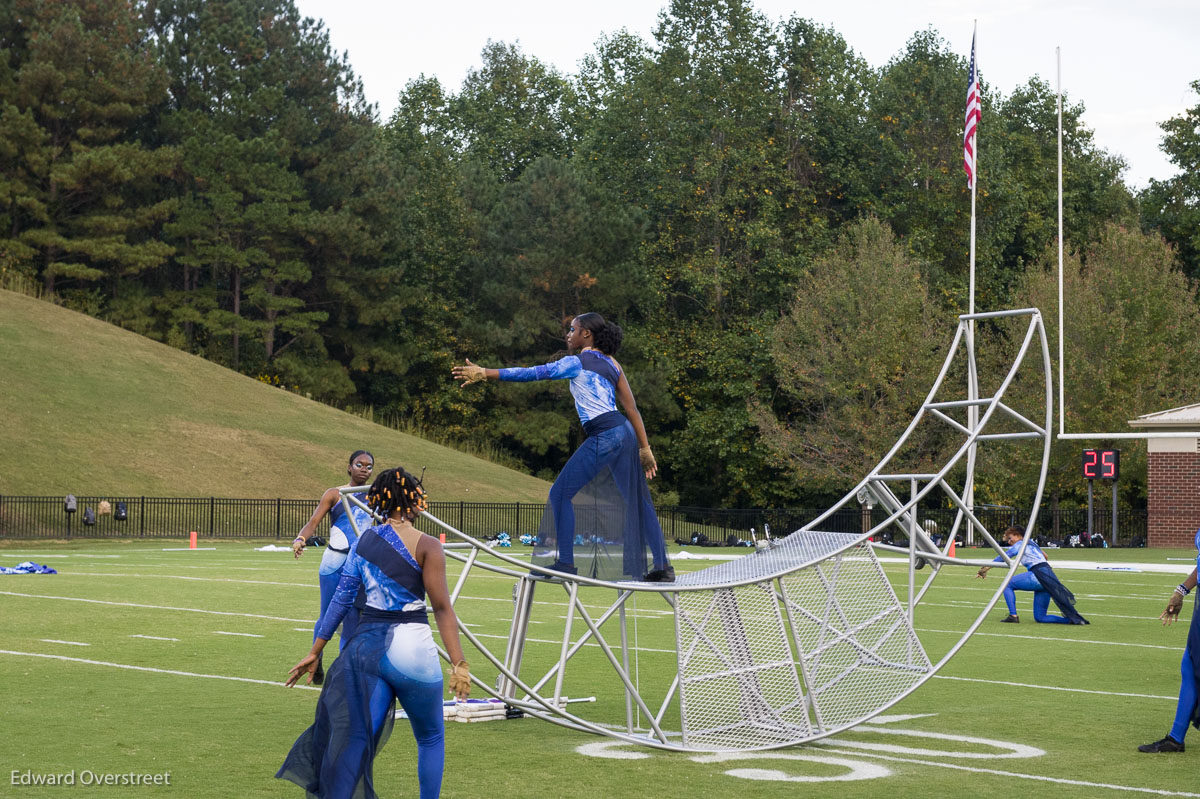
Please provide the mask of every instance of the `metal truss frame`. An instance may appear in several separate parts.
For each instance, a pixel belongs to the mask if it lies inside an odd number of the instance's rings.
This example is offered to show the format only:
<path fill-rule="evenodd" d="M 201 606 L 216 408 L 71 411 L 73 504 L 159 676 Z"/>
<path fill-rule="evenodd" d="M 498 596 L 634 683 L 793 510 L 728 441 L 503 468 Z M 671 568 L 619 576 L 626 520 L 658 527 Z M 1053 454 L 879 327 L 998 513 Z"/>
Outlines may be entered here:
<path fill-rule="evenodd" d="M 514 610 L 503 652 L 495 652 L 460 619 L 460 633 L 499 674 L 495 686 L 472 678 L 484 692 L 533 717 L 566 727 L 649 747 L 684 752 L 781 748 L 825 737 L 860 724 L 887 710 L 929 680 L 967 641 L 990 612 L 1015 572 L 1035 524 L 1046 478 L 1052 430 L 1052 376 L 1045 328 L 1037 308 L 962 315 L 943 366 L 916 416 L 891 449 L 858 484 L 826 512 L 769 550 L 759 550 L 735 562 L 684 575 L 675 583 L 613 582 L 560 573 L 524 561 L 458 530 L 427 512 L 422 516 L 449 536 L 445 554 L 463 565 L 450 594 L 457 604 L 470 577 L 479 571 L 513 578 Z M 1019 551 L 1011 558 L 967 503 L 974 477 L 974 449 L 987 441 L 1041 440 L 1042 460 L 1036 494 Z M 996 560 L 951 557 L 949 547 L 963 524 L 978 533 L 999 559 L 1006 576 L 959 639 L 938 662 L 930 662 L 913 630 L 917 607 L 944 567 L 997 567 Z M 767 726 L 775 725 L 767 739 L 747 744 L 715 744 L 689 735 L 683 675 L 703 647 L 724 666 L 716 675 L 730 680 Z M 992 397 L 945 401 L 936 399 L 959 353 L 965 354 L 972 382 L 977 369 L 971 322 L 1005 317 L 1028 317 L 1028 326 L 1017 357 Z M 627 606 L 639 593 L 661 597 L 675 615 L 678 671 L 653 703 L 642 689 L 637 671 L 631 669 Z M 563 680 L 569 664 L 588 644 L 595 644 L 624 688 L 626 719 L 622 729 L 589 720 L 571 709 L 581 699 L 563 697 Z M 556 663 L 532 681 L 521 675 L 531 611 L 538 585 L 564 592 L 567 610 Z M 849 718 L 828 719 L 819 699 L 822 691 L 833 690 L 863 664 L 911 672 L 911 679 L 893 694 Z M 780 658 L 760 663 L 745 642 L 712 640 L 708 625 L 714 616 L 725 614 L 724 637 L 737 628 L 737 591 L 758 601 L 764 597 L 774 609 L 768 614 L 784 639 L 774 647 Z M 889 465 L 922 421 L 941 423 L 963 438 L 960 446 L 936 473 L 889 471 Z M 874 564 L 883 604 L 864 619 L 849 619 L 836 600 L 840 573 L 867 560 Z M 1001 401 L 1033 347 L 1041 350 L 1045 387 L 1045 419 L 1039 424 Z M 839 509 L 856 507 L 859 490 L 864 490 L 886 509 L 888 518 L 860 534 L 822 533 L 821 524 Z M 938 547 L 917 521 L 920 502 L 937 497 L 958 511 L 945 545 Z M 902 601 L 884 575 L 874 553 L 904 553 L 908 562 L 906 595 Z M 795 698 L 774 706 L 754 697 L 765 669 L 784 669 L 783 689 Z M 836 646 L 856 654 L 857 660 L 826 679 L 817 674 L 823 655 Z M 614 591 L 616 597 L 595 616 L 581 600 L 581 588 Z M 795 597 L 799 580 L 825 595 L 820 607 L 808 607 Z M 877 536 L 894 524 L 907 532 L 907 548 L 878 543 Z M 907 635 L 907 664 L 880 652 L 882 647 Z M 367 508 L 354 494 L 363 487 L 340 488 L 348 517 L 355 523 L 352 506 Z M 663 729 L 664 717 L 677 704 L 684 722 L 682 734 Z M 1017 423 L 1020 432 L 986 432 L 996 418 Z M 881 637 L 874 644 L 858 641 L 860 631 L 883 624 Z M 949 476 L 965 459 L 966 473 L 964 488 L 957 491 Z M 965 425 L 949 415 L 957 409 L 974 409 Z M 817 641 L 805 641 L 800 629 L 818 629 Z M 927 564 L 932 567 L 921 584 L 916 581 L 916 570 Z M 700 617 L 681 608 L 700 603 Z M 711 592 L 707 605 L 692 592 Z M 615 626 L 615 646 L 604 635 Z M 648 726 L 634 725 L 635 710 Z"/>

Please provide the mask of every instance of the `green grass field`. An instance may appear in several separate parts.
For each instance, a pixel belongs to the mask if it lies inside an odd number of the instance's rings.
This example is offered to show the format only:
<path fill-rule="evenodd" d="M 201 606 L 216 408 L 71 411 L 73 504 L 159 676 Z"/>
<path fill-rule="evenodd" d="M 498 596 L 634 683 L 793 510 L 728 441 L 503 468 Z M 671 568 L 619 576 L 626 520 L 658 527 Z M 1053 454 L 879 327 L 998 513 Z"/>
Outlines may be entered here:
<path fill-rule="evenodd" d="M 446 797 L 845 797 L 1008 797 L 1199 796 L 1200 735 L 1184 755 L 1142 755 L 1134 747 L 1164 735 L 1174 712 L 1186 623 L 1163 629 L 1156 620 L 1178 574 L 1059 568 L 1091 626 L 1034 625 L 1028 594 L 1018 594 L 1023 624 L 999 625 L 999 608 L 941 673 L 875 723 L 819 744 L 768 753 L 712 757 L 642 750 L 530 719 L 447 725 Z M 296 563 L 288 553 L 254 551 L 255 542 L 216 542 L 213 550 L 171 550 L 169 542 L 75 542 L 65 543 L 8 542 L 0 546 L 0 564 L 32 559 L 58 568 L 54 576 L 0 576 L 0 597 L 6 622 L 0 664 L 4 693 L 0 760 L 3 797 L 299 797 L 300 789 L 272 778 L 292 740 L 311 722 L 317 691 L 280 686 L 287 669 L 307 651 L 318 602 L 315 552 Z M 917 614 L 917 628 L 930 651 L 945 651 L 991 596 L 997 582 L 977 580 L 967 568 L 944 573 Z M 641 595 L 630 619 L 642 687 L 669 682 L 675 671 L 672 616 L 660 598 Z M 502 654 L 512 608 L 510 578 L 473 574 L 457 605 L 461 620 Z M 619 725 L 624 719 L 624 695 L 597 648 L 589 647 L 571 664 L 563 691 L 570 696 L 597 696 L 597 702 L 573 708 L 590 720 Z M 539 676 L 557 658 L 566 606 L 560 587 L 539 585 L 523 676 Z M 376 785 L 384 797 L 415 796 L 415 747 L 403 720 L 376 762 Z M 31 787 L 11 784 L 15 775 L 71 772 L 171 774 L 170 787 Z M 1183 573 L 1193 552 L 1159 550 L 1050 553 L 1055 561 L 1078 559 L 1170 564 Z M 495 674 L 467 647 L 476 675 L 490 683 Z M 611 592 L 591 590 L 586 603 L 597 610 L 611 602 Z M 905 568 L 888 563 L 888 576 L 899 586 Z M 710 564 L 676 558 L 680 571 Z M 666 728 L 678 729 L 678 715 L 667 714 Z"/>
<path fill-rule="evenodd" d="M 544 501 L 548 485 L 536 478 L 380 425 L 293 394 L 93 318 L 16 293 L 0 290 L 0 435 L 0 494 L 48 494 L 315 498 L 330 486 L 345 482 L 347 457 L 353 449 L 371 449 L 380 467 L 428 468 L 426 484 L 431 496 L 447 501 Z"/>

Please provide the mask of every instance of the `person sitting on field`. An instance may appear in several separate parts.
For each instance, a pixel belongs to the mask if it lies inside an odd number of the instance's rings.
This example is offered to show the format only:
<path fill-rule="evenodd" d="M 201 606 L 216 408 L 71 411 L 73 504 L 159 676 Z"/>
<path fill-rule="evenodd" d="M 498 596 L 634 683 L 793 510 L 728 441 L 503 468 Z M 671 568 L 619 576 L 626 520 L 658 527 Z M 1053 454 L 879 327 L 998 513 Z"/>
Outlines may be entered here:
<path fill-rule="evenodd" d="M 1030 539 L 1019 562 L 1028 569 L 1025 573 L 1014 576 L 1004 590 L 1004 594 L 1008 615 L 1000 621 L 1007 623 L 1020 623 L 1016 609 L 1015 590 L 1034 592 L 1034 620 L 1039 623 L 1066 624 L 1089 624 L 1087 620 L 1075 610 L 1075 597 L 1058 579 L 1042 550 L 1034 541 Z M 1008 548 L 1005 553 L 1011 558 L 1016 556 L 1026 532 L 1021 526 L 1011 526 L 1002 533 L 1002 541 Z M 1052 599 L 1062 612 L 1063 616 L 1054 615 L 1046 612 Z M 979 568 L 977 576 L 984 579 L 990 567 Z M 998 562 L 1003 560 L 1000 555 L 993 559 Z"/>

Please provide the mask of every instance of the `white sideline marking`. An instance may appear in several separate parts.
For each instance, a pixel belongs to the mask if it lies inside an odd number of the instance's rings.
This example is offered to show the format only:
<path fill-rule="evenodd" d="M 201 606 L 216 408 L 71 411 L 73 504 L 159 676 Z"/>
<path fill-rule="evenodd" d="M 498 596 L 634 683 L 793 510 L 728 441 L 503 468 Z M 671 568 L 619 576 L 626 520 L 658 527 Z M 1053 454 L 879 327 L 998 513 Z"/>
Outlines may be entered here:
<path fill-rule="evenodd" d="M 1038 636 L 1002 633 L 988 633 L 976 631 L 973 635 L 978 636 L 1016 638 L 1034 640 L 1066 642 L 1085 644 L 1134 647 L 1177 651 L 1182 648 L 1178 645 L 1170 646 L 1108 641 L 1101 641 L 1090 639 L 1072 639 L 1044 636 Z M 961 631 L 942 630 L 927 628 L 915 628 L 922 632 L 939 633 L 957 635 L 962 635 Z"/>
<path fill-rule="evenodd" d="M 0 654 L 59 660 L 131 670 L 191 677 L 224 680 L 269 685 L 279 687 L 286 687 L 283 682 L 240 677 L 197 673 L 182 671 L 108 662 L 50 654 L 15 651 L 0 648 Z M 321 687 L 296 684 L 295 688 L 320 691 Z"/>
<path fill-rule="evenodd" d="M 945 768 L 969 772 L 1060 784 L 1143 793 L 1166 796 L 1200 797 L 1197 793 L 1111 784 L 1052 777 L 953 764 L 945 762 L 892 756 L 860 750 L 839 750 L 830 745 L 822 750 L 848 755 L 876 758 L 890 761 Z"/>
<path fill-rule="evenodd" d="M 219 631 L 213 631 L 214 634 L 245 637 L 264 638 L 264 635 L 237 632 Z"/>
<path fill-rule="evenodd" d="M 293 630 L 298 631 L 310 633 L 314 631 L 310 628 L 293 628 Z"/>
<path fill-rule="evenodd" d="M 151 640 L 170 641 L 177 642 L 181 639 L 167 637 L 152 636 L 139 634 L 133 634 L 128 637 L 147 639 Z"/>
<path fill-rule="evenodd" d="M 0 595 L 8 595 L 29 598 L 50 599 L 116 606 L 189 612 L 217 615 L 256 618 L 277 621 L 304 623 L 312 623 L 314 620 L 270 616 L 266 615 L 234 612 L 219 611 L 204 609 L 154 605 L 59 596 L 30 594 L 16 592 L 0 591 Z"/>
<path fill-rule="evenodd" d="M 173 547 L 171 548 L 162 548 L 162 551 L 215 551 L 216 547 Z"/>
<path fill-rule="evenodd" d="M 1178 697 L 1174 696 L 1151 695 L 1125 692 L 1099 691 L 1100 690 L 1039 685 L 997 680 L 942 675 L 938 674 L 933 679 L 973 682 L 996 685 L 1002 685 L 1025 688 L 1034 688 L 1046 690 L 1115 696 L 1138 698 L 1158 699 L 1176 701 Z"/>
<path fill-rule="evenodd" d="M 88 643 L 53 639 L 40 639 L 41 641 L 51 643 L 79 646 L 92 646 Z"/>

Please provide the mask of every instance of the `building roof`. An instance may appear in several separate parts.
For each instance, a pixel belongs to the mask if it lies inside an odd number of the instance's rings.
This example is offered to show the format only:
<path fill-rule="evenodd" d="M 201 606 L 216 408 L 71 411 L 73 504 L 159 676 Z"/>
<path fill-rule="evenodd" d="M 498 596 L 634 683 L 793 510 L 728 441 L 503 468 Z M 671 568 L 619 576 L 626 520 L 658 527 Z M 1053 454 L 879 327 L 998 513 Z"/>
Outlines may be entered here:
<path fill-rule="evenodd" d="M 1143 415 L 1127 422 L 1131 427 L 1153 428 L 1186 428 L 1200 430 L 1200 403 L 1194 404 Z"/>

